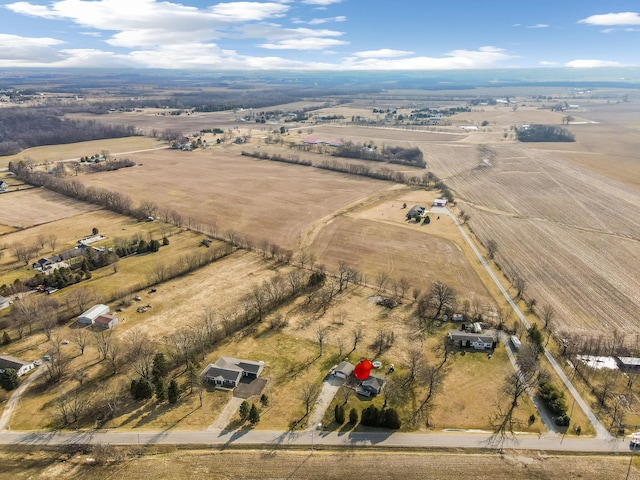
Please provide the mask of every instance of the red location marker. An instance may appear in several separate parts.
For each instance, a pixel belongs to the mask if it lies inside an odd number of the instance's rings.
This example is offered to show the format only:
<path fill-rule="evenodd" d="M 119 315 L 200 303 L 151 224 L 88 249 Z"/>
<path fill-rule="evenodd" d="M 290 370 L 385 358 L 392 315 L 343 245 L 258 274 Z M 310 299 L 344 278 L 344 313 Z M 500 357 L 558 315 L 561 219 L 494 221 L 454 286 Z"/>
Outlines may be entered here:
<path fill-rule="evenodd" d="M 373 366 L 370 360 L 363 360 L 356 365 L 354 369 L 354 376 L 359 380 L 366 380 L 370 376 L 370 372 Z"/>

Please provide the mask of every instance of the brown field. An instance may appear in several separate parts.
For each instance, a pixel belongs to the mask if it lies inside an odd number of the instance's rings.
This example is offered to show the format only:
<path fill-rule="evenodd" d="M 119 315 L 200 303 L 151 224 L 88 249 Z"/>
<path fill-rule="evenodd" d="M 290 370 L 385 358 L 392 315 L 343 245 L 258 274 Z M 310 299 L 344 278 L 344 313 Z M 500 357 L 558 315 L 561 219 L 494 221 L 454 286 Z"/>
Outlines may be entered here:
<path fill-rule="evenodd" d="M 114 154 L 146 149 L 155 148 L 162 145 L 159 141 L 153 138 L 140 136 L 126 138 L 99 140 L 67 144 L 42 146 L 26 149 L 17 154 L 8 156 L 0 156 L 0 168 L 6 168 L 11 161 L 17 161 L 27 158 L 31 158 L 37 163 L 54 162 L 71 159 L 76 159 L 83 156 L 99 154 L 104 150 Z"/>
<path fill-rule="evenodd" d="M 255 479 L 276 478 L 337 480 L 362 477 L 363 472 L 375 467 L 375 478 L 382 480 L 402 478 L 423 479 L 450 479 L 467 478 L 499 480 L 525 479 L 594 478 L 605 480 L 625 478 L 630 462 L 626 456 L 598 455 L 569 456 L 535 452 L 506 451 L 504 455 L 497 456 L 488 454 L 453 451 L 443 452 L 395 452 L 373 449 L 368 451 L 361 449 L 342 452 L 320 449 L 310 455 L 308 451 L 266 450 L 227 450 L 167 448 L 156 447 L 138 457 L 135 447 L 115 448 L 127 460 L 99 465 L 88 465 L 87 460 L 93 453 L 81 452 L 67 454 L 55 449 L 36 450 L 19 447 L 3 447 L 0 451 L 0 460 L 4 467 L 0 473 L 0 479 L 21 479 L 25 478 L 111 479 L 116 471 L 117 477 L 135 480 L 142 480 L 158 478 L 189 479 L 203 477 L 218 480 L 232 478 Z M 637 480 L 640 476 L 638 470 L 638 462 L 634 460 L 627 478 Z"/>
<path fill-rule="evenodd" d="M 96 206 L 82 202 L 76 201 L 53 192 L 42 189 L 28 189 L 20 191 L 11 192 L 0 195 L 0 225 L 17 228 L 27 228 L 71 217 L 98 209 Z"/>
<path fill-rule="evenodd" d="M 295 245 L 301 231 L 313 221 L 363 198 L 392 187 L 390 183 L 267 161 L 261 161 L 241 156 L 239 147 L 190 152 L 162 151 L 139 154 L 133 158 L 144 167 L 81 177 L 82 181 L 89 185 L 110 189 L 114 188 L 138 201 L 145 199 L 153 201 L 162 207 L 174 209 L 202 224 L 217 224 L 221 233 L 232 229 L 256 240 L 267 239 L 289 249 Z"/>

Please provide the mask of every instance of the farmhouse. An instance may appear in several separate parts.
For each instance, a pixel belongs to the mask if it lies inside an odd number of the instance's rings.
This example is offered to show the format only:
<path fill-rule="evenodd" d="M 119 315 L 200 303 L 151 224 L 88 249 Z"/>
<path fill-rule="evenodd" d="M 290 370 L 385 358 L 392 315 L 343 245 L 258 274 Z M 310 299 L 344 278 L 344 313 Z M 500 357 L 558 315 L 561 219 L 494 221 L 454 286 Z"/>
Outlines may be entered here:
<path fill-rule="evenodd" d="M 356 392 L 366 397 L 378 395 L 384 387 L 386 383 L 386 379 L 385 378 L 372 374 L 362 382 Z"/>
<path fill-rule="evenodd" d="M 35 270 L 46 273 L 50 273 L 59 268 L 68 267 L 68 264 L 64 263 L 62 257 L 58 255 L 53 256 L 48 258 L 41 258 L 36 262 L 32 264 L 32 268 Z"/>
<path fill-rule="evenodd" d="M 14 369 L 19 377 L 23 375 L 34 368 L 34 363 L 9 355 L 0 355 L 0 373 L 3 373 L 5 369 Z"/>
<path fill-rule="evenodd" d="M 78 323 L 90 325 L 94 323 L 97 318 L 101 316 L 109 313 L 109 307 L 103 304 L 97 304 L 92 307 L 79 316 L 78 317 Z"/>
<path fill-rule="evenodd" d="M 7 308 L 10 306 L 10 301 L 6 298 L 2 296 L 0 296 L 0 310 Z"/>
<path fill-rule="evenodd" d="M 352 374 L 354 370 L 354 365 L 348 362 L 343 361 L 334 368 L 333 373 L 335 376 L 344 379 L 348 378 Z"/>
<path fill-rule="evenodd" d="M 215 363 L 207 365 L 201 374 L 201 378 L 213 384 L 231 388 L 235 388 L 243 377 L 254 378 L 258 378 L 264 367 L 264 362 L 261 361 L 257 362 L 249 360 L 239 359 L 228 357 L 220 357 Z"/>
<path fill-rule="evenodd" d="M 469 348 L 471 347 L 477 350 L 489 349 L 493 349 L 497 340 L 495 333 L 486 332 L 485 334 L 471 332 L 467 332 L 455 330 L 450 330 L 448 334 L 449 343 L 462 348 Z"/>
<path fill-rule="evenodd" d="M 433 205 L 433 206 L 440 207 L 446 207 L 448 203 L 448 199 L 446 198 L 438 198 L 434 200 Z"/>
<path fill-rule="evenodd" d="M 115 315 L 107 314 L 103 314 L 94 319 L 94 324 L 106 329 L 110 329 L 118 323 L 119 319 Z"/>
<path fill-rule="evenodd" d="M 426 211 L 425 207 L 416 205 L 412 207 L 406 215 L 406 219 L 408 220 L 421 218 L 425 213 Z"/>

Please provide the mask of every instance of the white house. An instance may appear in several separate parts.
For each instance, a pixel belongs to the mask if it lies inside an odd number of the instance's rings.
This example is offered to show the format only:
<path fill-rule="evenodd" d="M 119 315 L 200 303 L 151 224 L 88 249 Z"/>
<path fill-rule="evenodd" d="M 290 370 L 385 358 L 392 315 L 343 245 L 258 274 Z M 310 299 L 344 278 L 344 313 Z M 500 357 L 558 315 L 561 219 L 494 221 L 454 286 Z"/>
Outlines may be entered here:
<path fill-rule="evenodd" d="M 92 307 L 79 316 L 78 317 L 78 323 L 92 325 L 98 317 L 109 313 L 109 307 L 103 304 L 97 304 Z"/>
<path fill-rule="evenodd" d="M 434 200 L 433 205 L 433 206 L 440 207 L 446 207 L 447 203 L 448 205 L 448 200 L 445 198 L 438 198 Z"/>
<path fill-rule="evenodd" d="M 478 333 L 450 330 L 448 334 L 449 341 L 456 346 L 463 348 L 469 348 L 471 347 L 477 350 L 489 349 L 493 349 L 496 341 L 496 337 L 494 333 Z"/>
<path fill-rule="evenodd" d="M 9 355 L 0 355 L 0 373 L 3 373 L 5 369 L 14 369 L 19 377 L 23 375 L 34 368 L 34 363 Z"/>

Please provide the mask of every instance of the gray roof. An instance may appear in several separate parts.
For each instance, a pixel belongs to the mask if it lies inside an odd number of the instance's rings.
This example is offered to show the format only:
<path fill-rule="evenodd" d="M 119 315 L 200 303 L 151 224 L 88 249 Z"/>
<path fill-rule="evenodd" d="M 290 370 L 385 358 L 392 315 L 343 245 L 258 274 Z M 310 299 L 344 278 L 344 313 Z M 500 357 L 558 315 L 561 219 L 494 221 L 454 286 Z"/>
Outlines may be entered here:
<path fill-rule="evenodd" d="M 382 377 L 372 374 L 368 378 L 362 381 L 361 385 L 363 388 L 367 388 L 376 392 L 380 392 L 386 383 L 386 380 Z"/>
<path fill-rule="evenodd" d="M 10 300 L 2 296 L 0 296 L 0 305 L 2 305 L 4 303 L 8 303 L 9 301 Z"/>
<path fill-rule="evenodd" d="M 337 365 L 334 371 L 335 372 L 340 372 L 344 374 L 345 376 L 349 376 L 354 370 L 354 365 L 348 362 L 344 361 Z"/>
<path fill-rule="evenodd" d="M 480 334 L 471 332 L 466 332 L 455 330 L 450 330 L 448 334 L 449 338 L 454 341 L 468 341 L 474 342 L 478 339 L 484 343 L 493 343 L 496 339 L 495 334 L 491 333 Z"/>
<path fill-rule="evenodd" d="M 25 365 L 33 363 L 10 355 L 0 355 L 0 371 L 8 368 L 13 369 L 17 371 Z"/>
<path fill-rule="evenodd" d="M 212 379 L 219 379 L 238 382 L 244 371 L 245 372 L 258 376 L 261 372 L 265 364 L 261 362 L 256 362 L 249 360 L 239 359 L 228 357 L 221 357 L 213 364 L 209 364 L 200 375 Z"/>

